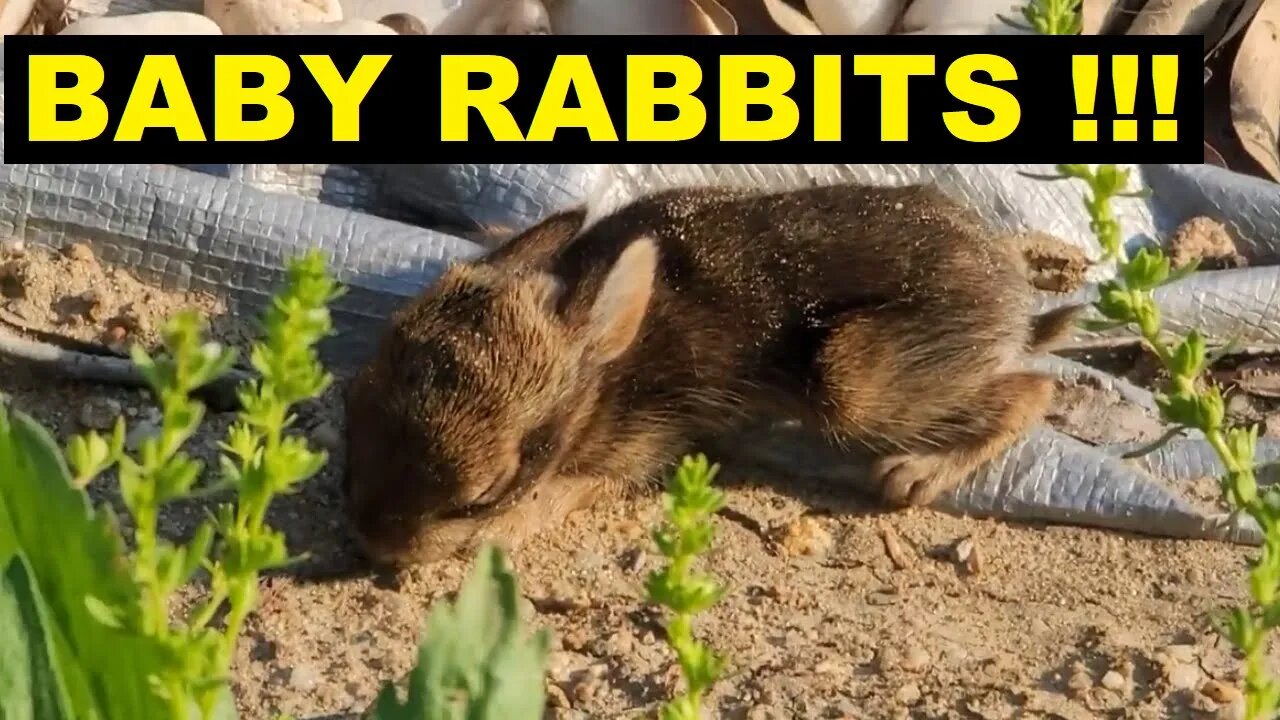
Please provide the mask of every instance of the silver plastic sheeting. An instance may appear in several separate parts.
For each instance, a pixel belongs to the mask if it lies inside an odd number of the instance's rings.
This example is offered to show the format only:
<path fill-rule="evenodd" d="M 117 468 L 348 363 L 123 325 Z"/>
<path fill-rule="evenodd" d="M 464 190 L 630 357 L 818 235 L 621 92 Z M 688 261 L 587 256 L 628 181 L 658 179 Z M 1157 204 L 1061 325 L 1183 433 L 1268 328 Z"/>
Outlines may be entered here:
<path fill-rule="evenodd" d="M 371 166 L 303 165 L 233 165 L 180 167 L 167 165 L 0 165 L 0 232 L 53 247 L 74 239 L 90 241 L 101 257 L 169 288 L 206 290 L 224 296 L 234 312 L 257 312 L 280 281 L 285 261 L 307 247 L 325 250 L 340 280 L 352 289 L 334 308 L 338 335 L 324 346 L 325 360 L 342 373 L 366 358 L 388 314 L 432 281 L 448 262 L 478 256 L 484 249 L 460 236 L 478 230 L 523 227 L 556 209 L 586 201 L 594 216 L 651 189 L 703 183 L 773 189 L 847 180 L 887 184 L 931 182 L 969 204 L 999 229 L 1045 231 L 1098 256 L 1082 207 L 1081 183 L 1030 180 L 1021 173 L 1050 173 L 1046 166 L 978 165 L 561 165 L 493 164 Z M 937 501 L 937 507 L 952 512 L 1027 521 L 1054 521 L 1165 535 L 1254 543 L 1260 539 L 1256 526 L 1195 501 L 1189 483 L 1216 472 L 1216 461 L 1205 443 L 1193 436 L 1137 461 L 1121 459 L 1128 446 L 1094 446 L 1042 426 L 960 488 Z M 1201 166 L 1135 166 L 1135 181 L 1153 191 L 1151 200 L 1120 200 L 1119 213 L 1132 245 L 1159 238 L 1193 215 L 1207 214 L 1228 222 L 1236 231 L 1250 268 L 1196 274 L 1187 282 L 1163 289 L 1161 300 L 1174 327 L 1198 326 L 1212 337 L 1268 347 L 1280 345 L 1280 324 L 1273 306 L 1280 278 L 1280 186 Z M 857 484 L 865 480 L 865 467 L 792 427 L 776 426 L 741 447 L 750 447 L 758 459 L 799 473 Z M 1044 368 L 1113 393 L 1152 414 L 1152 394 L 1119 378 L 1058 358 L 1047 358 Z M 1280 443 L 1265 440 L 1259 451 L 1264 458 L 1280 459 Z M 1075 340 L 1087 345 L 1101 339 L 1082 331 Z M 1046 306 L 1064 299 L 1045 295 Z"/>

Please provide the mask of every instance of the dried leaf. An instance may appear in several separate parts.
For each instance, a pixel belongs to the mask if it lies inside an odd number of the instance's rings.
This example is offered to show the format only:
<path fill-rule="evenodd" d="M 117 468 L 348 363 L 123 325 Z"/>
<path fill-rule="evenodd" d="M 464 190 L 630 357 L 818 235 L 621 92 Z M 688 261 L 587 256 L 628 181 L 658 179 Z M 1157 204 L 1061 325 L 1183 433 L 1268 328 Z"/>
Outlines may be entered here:
<path fill-rule="evenodd" d="M 1226 0 L 1149 0 L 1128 29 L 1127 34 L 1146 35 L 1201 34 L 1208 28 L 1222 8 Z"/>
<path fill-rule="evenodd" d="M 1246 152 L 1275 180 L 1280 181 L 1280 147 L 1277 142 L 1280 135 L 1280 0 L 1265 0 L 1245 32 L 1232 68 L 1231 81 L 1231 110 L 1232 124 Z"/>
<path fill-rule="evenodd" d="M 719 31 L 715 34 L 728 35 L 734 35 L 739 34 L 738 26 L 735 17 L 722 3 L 715 0 L 691 0 L 701 10 L 711 24 Z"/>

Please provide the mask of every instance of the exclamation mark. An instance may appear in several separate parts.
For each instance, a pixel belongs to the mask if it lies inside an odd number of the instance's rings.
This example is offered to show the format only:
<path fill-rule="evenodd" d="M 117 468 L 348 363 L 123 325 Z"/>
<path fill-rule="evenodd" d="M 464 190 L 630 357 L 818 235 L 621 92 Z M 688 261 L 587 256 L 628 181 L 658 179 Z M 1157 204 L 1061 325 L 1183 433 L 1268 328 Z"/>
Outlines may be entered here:
<path fill-rule="evenodd" d="M 1113 57 L 1112 77 L 1116 103 L 1117 115 L 1133 115 L 1135 107 L 1139 62 L 1138 55 L 1118 55 Z M 1113 140 L 1125 142 L 1138 140 L 1138 121 L 1132 119 L 1116 119 L 1113 123 Z"/>
<path fill-rule="evenodd" d="M 1099 61 L 1097 55 L 1073 55 L 1073 82 L 1076 106 L 1078 115 L 1093 115 L 1099 72 Z M 1077 142 L 1092 142 L 1098 140 L 1098 124 L 1096 119 L 1076 118 L 1073 127 L 1073 140 Z"/>
<path fill-rule="evenodd" d="M 1156 109 L 1158 115 L 1172 115 L 1174 112 L 1177 88 L 1178 64 L 1177 56 L 1167 55 L 1160 55 L 1152 57 L 1152 72 Z M 1173 119 L 1155 119 L 1153 123 L 1153 141 L 1169 142 L 1177 140 L 1177 121 Z"/>

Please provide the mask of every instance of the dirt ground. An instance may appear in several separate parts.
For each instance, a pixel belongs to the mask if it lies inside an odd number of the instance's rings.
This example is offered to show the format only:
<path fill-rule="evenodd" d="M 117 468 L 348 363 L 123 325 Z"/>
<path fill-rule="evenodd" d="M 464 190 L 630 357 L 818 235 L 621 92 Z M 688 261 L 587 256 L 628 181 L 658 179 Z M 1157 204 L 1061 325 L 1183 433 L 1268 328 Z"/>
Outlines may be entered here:
<path fill-rule="evenodd" d="M 727 465 L 721 477 L 733 486 L 706 569 L 728 583 L 728 595 L 697 627 L 697 632 L 729 657 L 730 667 L 710 699 L 712 718 L 1238 718 L 1239 662 L 1213 628 L 1213 617 L 1244 599 L 1244 573 L 1253 549 L 1214 543 L 1146 538 L 1088 529 L 976 521 L 923 510 L 886 514 L 838 489 L 796 482 L 786 495 L 766 487 L 747 469 Z M 270 522 L 287 533 L 291 551 L 310 555 L 294 568 L 263 580 L 262 607 L 249 621 L 233 670 L 241 717 L 349 718 L 367 708 L 382 682 L 398 678 L 411 666 L 426 609 L 455 590 L 467 568 L 463 562 L 447 562 L 387 578 L 364 570 L 346 537 L 336 483 L 342 460 L 340 406 L 336 392 L 300 410 L 299 428 L 334 453 L 329 467 L 298 494 L 277 501 Z M 554 631 L 548 675 L 548 718 L 631 717 L 655 708 L 673 689 L 679 674 L 661 638 L 662 615 L 642 600 L 641 582 L 659 560 L 646 533 L 661 511 L 656 497 L 582 514 L 560 530 L 522 546 L 514 555 L 529 620 Z M 45 330 L 84 340 L 152 339 L 159 320 L 184 303 L 218 314 L 212 299 L 169 295 L 102 268 L 85 253 L 52 256 L 30 250 L 0 257 L 0 327 L 27 332 Z M 149 399 L 142 391 L 53 380 L 28 368 L 0 361 L 0 392 L 55 431 L 60 440 L 125 413 L 133 441 L 157 421 Z M 189 449 L 209 462 L 232 416 L 212 413 Z M 200 505 L 170 507 L 162 530 L 181 538 L 201 516 Z M 90 489 L 100 501 L 117 502 L 112 478 L 104 478 Z M 1274 406 L 1261 401 L 1253 411 L 1280 430 Z M 231 322 L 216 331 L 233 340 L 244 336 Z M 1059 412 L 1060 423 L 1097 414 Z M 111 321 L 132 312 L 132 324 Z"/>

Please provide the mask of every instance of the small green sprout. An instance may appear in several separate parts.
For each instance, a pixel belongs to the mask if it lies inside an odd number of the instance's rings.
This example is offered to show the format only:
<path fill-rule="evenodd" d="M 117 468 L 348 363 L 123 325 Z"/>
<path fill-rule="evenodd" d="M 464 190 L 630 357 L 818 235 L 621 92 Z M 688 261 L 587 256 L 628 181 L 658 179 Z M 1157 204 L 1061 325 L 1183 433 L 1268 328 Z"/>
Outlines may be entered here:
<path fill-rule="evenodd" d="M 327 454 L 310 449 L 304 439 L 284 434 L 293 421 L 292 406 L 322 394 L 333 381 L 319 361 L 315 345 L 332 331 L 328 304 L 344 292 L 327 273 L 323 256 L 314 251 L 289 264 L 285 286 L 264 314 L 264 335 L 253 346 L 250 360 L 261 377 L 245 382 L 238 391 L 242 408 L 222 447 L 220 482 L 205 490 L 229 488 L 236 491 L 235 503 L 222 504 L 183 546 L 158 536 L 158 516 L 163 505 L 192 497 L 206 467 L 183 449 L 205 418 L 205 408 L 191 393 L 226 374 L 236 360 L 235 351 L 205 339 L 203 319 L 194 310 L 181 311 L 170 318 L 162 333 L 163 352 L 154 357 L 138 345 L 130 354 L 160 406 L 162 421 L 158 433 L 141 440 L 135 457 L 125 452 L 125 423 L 119 418 L 109 438 L 93 432 L 71 438 L 65 450 L 74 488 L 82 488 L 114 466 L 118 468 L 122 500 L 134 520 L 133 551 L 126 561 L 139 594 L 136 607 L 112 605 L 92 596 L 86 600 L 94 616 L 106 625 L 156 640 L 170 656 L 150 682 L 154 691 L 168 703 L 170 718 L 186 720 L 193 705 L 202 719 L 220 714 L 232 656 L 244 620 L 257 604 L 259 573 L 289 561 L 283 535 L 265 525 L 265 513 L 274 496 L 290 492 L 325 466 Z M 170 600 L 202 568 L 210 574 L 210 595 L 180 622 L 170 622 Z M 223 630 L 210 625 L 224 605 L 228 609 Z"/>
<path fill-rule="evenodd" d="M 676 697 L 661 709 L 661 720 L 700 720 L 702 697 L 724 670 L 724 658 L 694 637 L 692 627 L 693 617 L 707 610 L 721 599 L 725 590 L 715 579 L 692 570 L 693 562 L 710 548 L 714 537 L 714 526 L 710 519 L 725 503 L 724 493 L 711 485 L 720 468 L 718 464 L 709 466 L 706 456 L 700 454 L 693 457 L 686 457 L 669 480 L 664 495 L 665 522 L 653 531 L 653 540 L 669 564 L 649 575 L 646 587 L 649 600 L 667 608 L 673 615 L 666 628 L 667 641 L 676 654 L 687 687 L 685 694 Z"/>
<path fill-rule="evenodd" d="M 1082 33 L 1083 26 L 1082 11 L 1082 0 L 1031 0 L 1017 9 L 1027 25 L 1020 24 L 999 14 L 999 19 L 1006 24 L 1024 30 L 1029 28 L 1038 34 L 1049 35 L 1078 35 Z"/>
<path fill-rule="evenodd" d="M 1245 656 L 1245 720 L 1272 719 L 1280 709 L 1280 684 L 1266 672 L 1265 657 L 1271 630 L 1280 625 L 1280 488 L 1259 488 L 1256 475 L 1255 452 L 1259 428 L 1233 426 L 1227 423 L 1225 401 L 1220 387 L 1202 378 L 1211 361 L 1204 336 L 1194 328 L 1186 336 L 1167 338 L 1153 291 L 1194 273 L 1197 262 L 1174 270 L 1161 248 L 1142 248 L 1129 259 L 1122 243 L 1120 229 L 1110 206 L 1113 198 L 1134 195 L 1127 192 L 1129 172 L 1114 166 L 1058 165 L 1062 177 L 1083 181 L 1091 191 L 1084 204 L 1106 259 L 1116 261 L 1117 277 L 1099 285 L 1099 299 L 1093 304 L 1101 319 L 1090 321 L 1086 327 L 1105 328 L 1132 327 L 1170 375 L 1168 382 L 1155 396 L 1162 418 L 1173 425 L 1173 429 L 1143 451 L 1153 450 L 1187 429 L 1198 429 L 1214 449 L 1225 470 L 1220 480 L 1221 493 L 1235 514 L 1246 513 L 1257 521 L 1264 535 L 1261 551 L 1249 573 L 1249 588 L 1255 607 L 1233 609 L 1221 630 Z"/>

